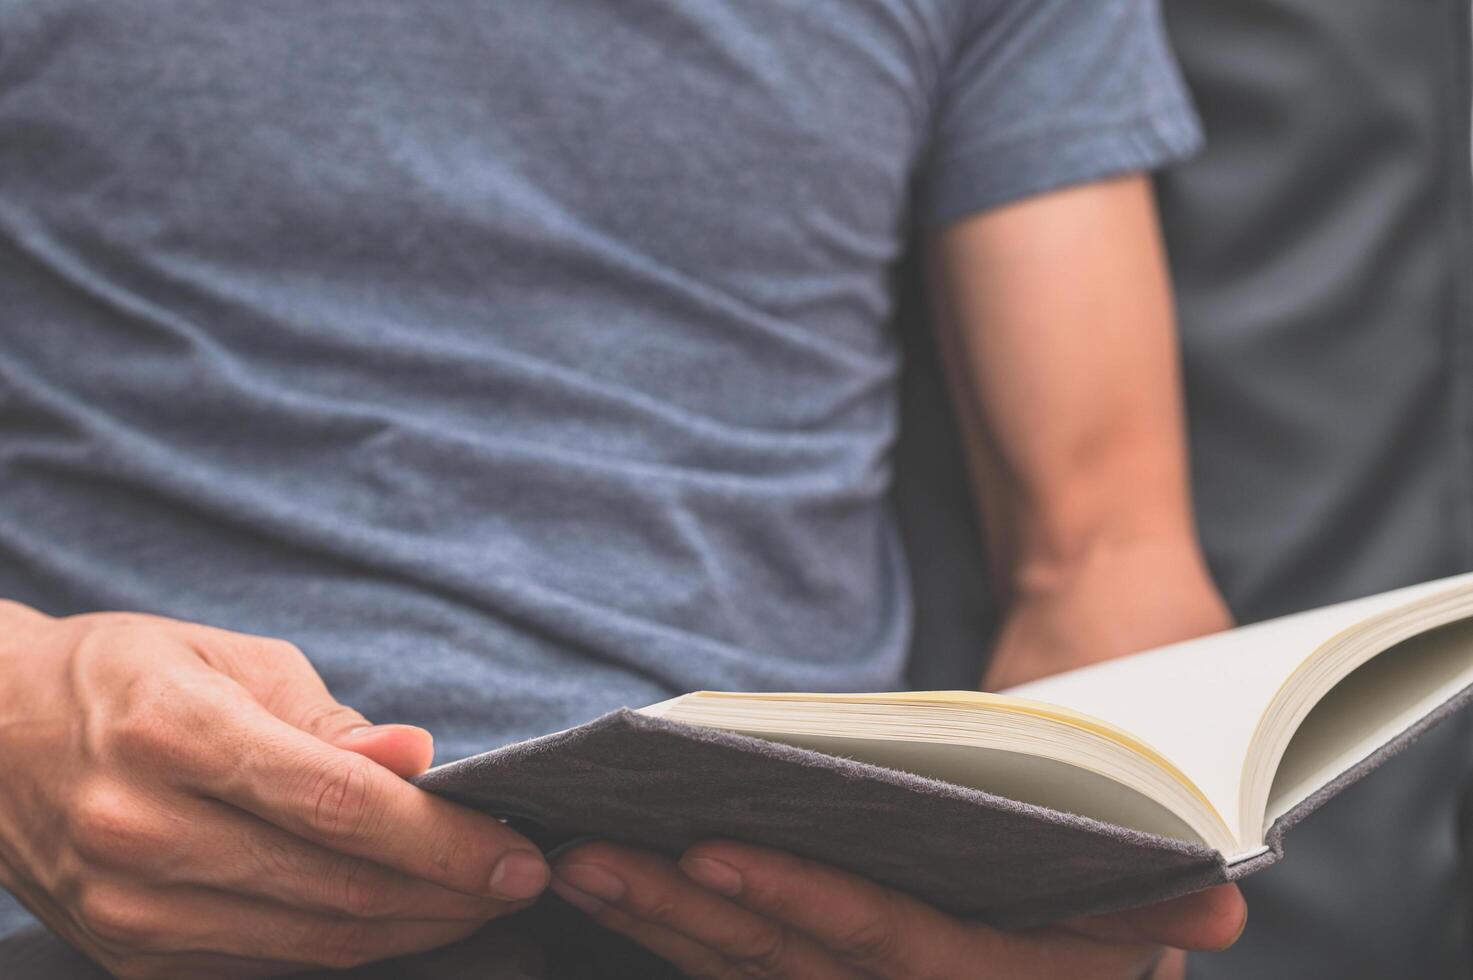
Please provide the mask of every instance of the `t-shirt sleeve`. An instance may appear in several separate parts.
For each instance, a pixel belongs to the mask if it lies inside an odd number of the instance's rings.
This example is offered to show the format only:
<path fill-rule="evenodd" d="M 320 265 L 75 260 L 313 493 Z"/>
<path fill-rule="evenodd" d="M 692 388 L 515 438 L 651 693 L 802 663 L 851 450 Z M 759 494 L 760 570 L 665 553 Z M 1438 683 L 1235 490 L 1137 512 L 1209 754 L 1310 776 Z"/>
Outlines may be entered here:
<path fill-rule="evenodd" d="M 1130 172 L 1155 168 L 1193 154 L 1202 144 L 1201 132 L 1186 89 L 1168 45 L 1157 0 L 968 0 L 961 35 L 943 76 L 929 157 L 922 175 L 921 215 L 932 227 L 1043 192 Z"/>

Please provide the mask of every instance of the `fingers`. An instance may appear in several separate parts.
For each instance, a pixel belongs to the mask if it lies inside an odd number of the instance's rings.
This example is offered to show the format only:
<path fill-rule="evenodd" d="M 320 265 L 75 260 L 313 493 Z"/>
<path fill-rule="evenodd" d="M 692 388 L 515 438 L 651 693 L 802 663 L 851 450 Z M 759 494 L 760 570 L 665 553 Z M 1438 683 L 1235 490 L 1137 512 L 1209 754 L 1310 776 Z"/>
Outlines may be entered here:
<path fill-rule="evenodd" d="M 70 816 L 72 838 L 82 856 L 98 867 L 127 872 L 130 878 L 158 885 L 196 885 L 275 902 L 289 907 L 348 918 L 465 921 L 482 922 L 518 909 L 521 904 L 465 894 L 390 869 L 369 860 L 322 848 L 215 800 L 182 798 L 178 809 L 167 814 L 150 813 L 147 802 L 126 792 L 111 799 L 93 793 Z"/>
<path fill-rule="evenodd" d="M 334 702 L 300 653 L 288 645 L 125 613 L 59 620 L 42 636 L 49 656 L 38 658 L 36 690 L 27 692 L 46 712 L 75 714 L 74 735 L 53 732 L 25 769 L 4 815 L 8 823 L 24 822 L 25 864 L 14 876 L 47 922 L 118 975 L 271 975 L 293 965 L 343 966 L 432 947 L 460 938 L 542 890 L 549 874 L 537 849 L 497 821 L 422 793 L 395 774 L 422 770 L 431 752 L 427 733 L 394 725 L 369 730 L 360 715 Z"/>
<path fill-rule="evenodd" d="M 668 927 L 641 919 L 613 905 L 607 905 L 591 915 L 600 925 L 633 941 L 676 967 L 683 974 L 696 980 L 730 980 L 741 975 L 726 957 Z M 571 893 L 563 885 L 565 900 Z M 555 877 L 553 888 L 559 888 Z"/>
<path fill-rule="evenodd" d="M 329 740 L 339 748 L 359 754 L 376 762 L 402 778 L 416 776 L 428 769 L 433 759 L 433 738 L 428 731 L 413 726 L 401 725 L 377 725 L 366 728 L 350 730 Z"/>
<path fill-rule="evenodd" d="M 280 976 L 300 971 L 302 964 L 263 959 L 257 956 L 233 957 L 206 953 L 179 955 L 172 953 L 149 953 L 126 948 L 115 942 L 101 941 L 83 924 L 81 911 L 64 906 L 51 895 L 18 881 L 15 896 L 53 932 L 106 968 L 108 973 L 117 977 L 206 976 L 229 980 Z M 96 907 L 99 898 L 93 894 L 86 908 L 90 910 Z"/>
<path fill-rule="evenodd" d="M 280 639 L 243 634 L 201 625 L 175 623 L 170 628 L 207 665 L 242 686 L 255 701 L 276 717 L 327 742 L 335 742 L 353 732 L 369 727 L 369 723 L 361 713 L 336 701 L 307 657 L 294 644 Z"/>
<path fill-rule="evenodd" d="M 336 701 L 303 652 L 290 642 L 189 625 L 181 635 L 207 664 L 239 683 L 259 703 L 279 719 L 326 742 L 369 758 L 402 777 L 416 776 L 430 766 L 433 756 L 433 738 L 427 730 L 407 725 L 370 725 L 361 713 Z"/>
<path fill-rule="evenodd" d="M 953 918 L 903 893 L 791 854 L 732 842 L 712 841 L 695 845 L 682 856 L 679 867 L 687 876 L 747 908 L 784 923 L 815 941 L 843 962 L 880 977 L 973 976 L 979 964 L 987 964 L 992 975 L 1077 980 L 1139 976 L 1157 957 L 1159 948 L 1139 939 L 1105 941 L 1056 927 L 1014 934 Z"/>
<path fill-rule="evenodd" d="M 179 957 L 205 956 L 227 962 L 241 960 L 263 968 L 282 964 L 340 969 L 438 947 L 465 938 L 481 927 L 479 922 L 357 921 L 315 914 L 208 889 L 142 887 L 134 883 L 102 878 L 89 881 L 72 902 L 77 929 L 86 937 L 87 945 L 113 961 L 130 962 L 156 956 L 175 964 Z"/>
<path fill-rule="evenodd" d="M 696 977 L 755 976 L 820 980 L 848 980 L 859 975 L 841 964 L 813 942 L 777 921 L 750 912 L 686 878 L 669 859 L 609 844 L 593 844 L 575 849 L 558 862 L 553 890 L 604 926 L 630 937 Z"/>
<path fill-rule="evenodd" d="M 729 897 L 749 909 L 788 924 L 817 941 L 847 963 L 882 976 L 909 976 L 918 972 L 949 976 L 948 970 L 964 975 L 981 958 L 994 958 L 1000 953 L 953 919 L 905 895 L 872 882 L 790 854 L 726 842 L 708 842 L 691 847 L 680 860 L 680 868 L 690 879 Z"/>
<path fill-rule="evenodd" d="M 174 777 L 182 787 L 240 808 L 298 837 L 335 852 L 366 859 L 413 877 L 468 895 L 519 901 L 534 897 L 545 888 L 550 874 L 537 848 L 497 820 L 419 790 L 381 766 L 357 754 L 337 749 L 276 719 L 247 697 L 207 709 L 196 703 L 191 708 L 206 711 L 207 721 L 189 726 L 202 734 L 198 744 L 179 758 Z M 168 726 L 168 738 L 176 738 L 178 726 Z"/>
<path fill-rule="evenodd" d="M 1247 908 L 1238 886 L 1226 884 L 1169 901 L 1108 914 L 1072 920 L 1061 925 L 1082 935 L 1113 942 L 1150 943 L 1190 950 L 1219 951 L 1233 945 L 1246 926 Z"/>

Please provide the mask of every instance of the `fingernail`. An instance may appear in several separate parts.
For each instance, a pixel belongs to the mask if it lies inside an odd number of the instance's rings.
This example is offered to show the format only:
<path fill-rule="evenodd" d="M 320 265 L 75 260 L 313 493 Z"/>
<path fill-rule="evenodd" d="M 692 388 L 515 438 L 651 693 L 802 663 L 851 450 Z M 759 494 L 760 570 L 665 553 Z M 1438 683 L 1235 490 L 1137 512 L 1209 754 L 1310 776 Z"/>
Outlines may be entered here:
<path fill-rule="evenodd" d="M 378 733 L 392 726 L 387 725 L 368 725 L 351 729 L 345 732 L 343 737 L 349 739 L 357 739 L 367 737 Z"/>
<path fill-rule="evenodd" d="M 731 865 L 715 859 L 703 857 L 688 857 L 681 860 L 678 865 L 686 875 L 699 884 L 728 897 L 736 897 L 743 889 L 743 880 L 741 874 Z"/>
<path fill-rule="evenodd" d="M 555 872 L 555 878 L 565 885 L 605 903 L 616 903 L 622 899 L 625 893 L 625 885 L 623 881 L 610 872 L 599 866 L 583 864 L 560 865 Z"/>
<path fill-rule="evenodd" d="M 355 738 L 395 731 L 401 731 L 421 733 L 428 735 L 432 734 L 419 726 L 400 723 L 382 723 L 362 726 L 350 729 L 345 733 L 345 737 Z"/>
<path fill-rule="evenodd" d="M 517 850 L 508 852 L 497 862 L 490 877 L 489 888 L 495 896 L 508 900 L 517 901 L 536 897 L 548 886 L 549 874 L 546 864 L 540 855 L 527 851 Z"/>

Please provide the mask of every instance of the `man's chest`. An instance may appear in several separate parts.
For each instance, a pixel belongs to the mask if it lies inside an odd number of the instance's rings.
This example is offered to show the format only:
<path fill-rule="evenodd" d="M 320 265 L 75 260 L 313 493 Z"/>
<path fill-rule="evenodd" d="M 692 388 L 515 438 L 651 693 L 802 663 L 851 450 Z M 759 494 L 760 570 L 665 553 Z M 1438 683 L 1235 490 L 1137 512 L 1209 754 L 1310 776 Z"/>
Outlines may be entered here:
<path fill-rule="evenodd" d="M 628 242 L 649 259 L 681 269 L 769 271 L 753 254 L 769 255 L 778 270 L 807 262 L 863 263 L 899 232 L 916 161 L 923 152 L 943 51 L 948 5 L 902 2 L 596 2 L 592 0 L 439 3 L 265 0 L 11 0 L 0 5 L 0 167 L 41 199 L 59 201 L 51 220 L 68 220 L 67 202 L 87 201 L 86 221 L 161 244 L 185 234 L 195 251 L 228 253 L 306 221 L 364 241 L 400 237 L 407 227 L 442 230 L 464 246 L 551 251 L 570 235 Z"/>

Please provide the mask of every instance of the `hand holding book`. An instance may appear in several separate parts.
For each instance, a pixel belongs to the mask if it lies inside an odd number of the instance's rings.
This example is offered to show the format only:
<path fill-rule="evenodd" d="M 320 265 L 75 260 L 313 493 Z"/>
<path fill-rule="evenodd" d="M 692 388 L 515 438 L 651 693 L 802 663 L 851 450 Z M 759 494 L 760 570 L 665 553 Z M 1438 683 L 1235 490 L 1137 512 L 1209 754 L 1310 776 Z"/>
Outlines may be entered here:
<path fill-rule="evenodd" d="M 947 915 L 905 894 L 833 868 L 781 852 L 727 841 L 697 843 L 677 861 L 647 851 L 605 843 L 583 845 L 564 855 L 556 866 L 553 890 L 601 924 L 649 948 L 692 976 L 763 976 L 781 978 L 971 976 L 983 962 L 994 976 L 1139 980 L 1159 958 L 1163 947 L 1213 951 L 1230 945 L 1242 931 L 1247 912 L 1236 886 L 1226 885 L 1150 907 L 1074 920 L 1016 935 Z"/>

